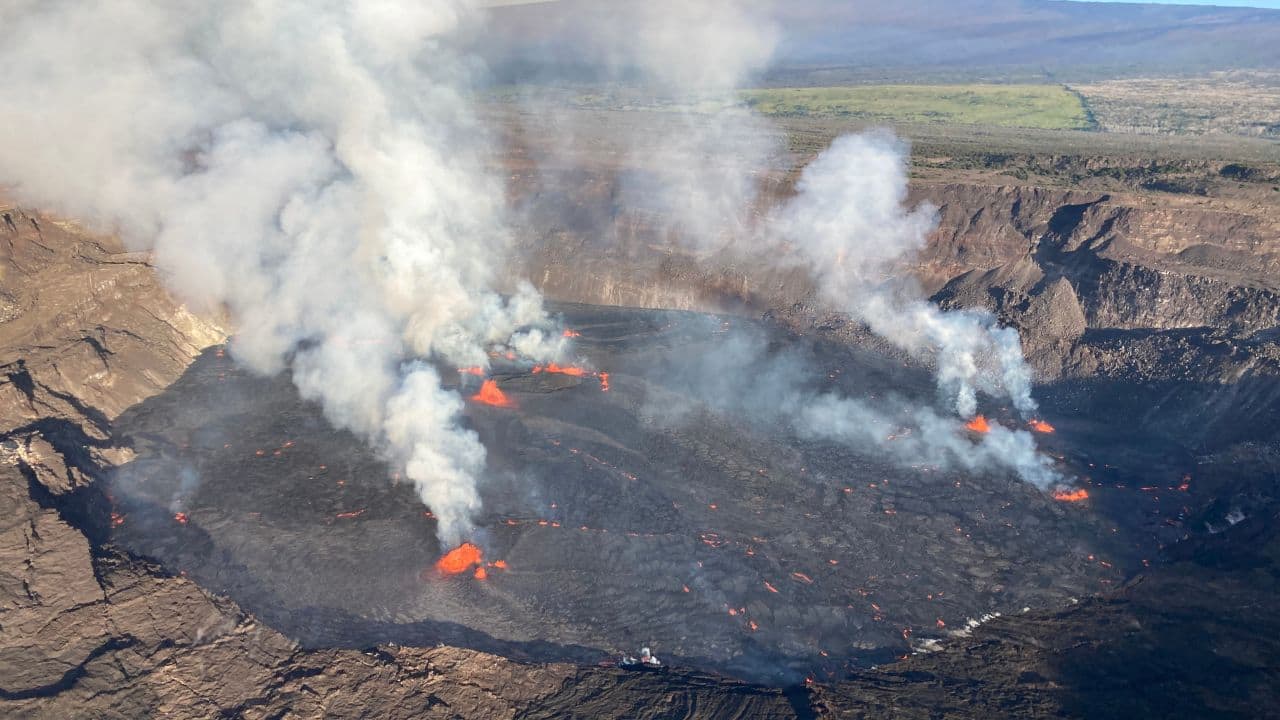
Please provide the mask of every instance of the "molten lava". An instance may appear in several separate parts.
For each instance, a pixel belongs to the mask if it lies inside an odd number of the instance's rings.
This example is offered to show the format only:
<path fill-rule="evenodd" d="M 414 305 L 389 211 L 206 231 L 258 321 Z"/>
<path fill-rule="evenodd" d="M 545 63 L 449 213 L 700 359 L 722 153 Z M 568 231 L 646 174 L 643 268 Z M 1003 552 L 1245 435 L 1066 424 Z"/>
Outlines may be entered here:
<path fill-rule="evenodd" d="M 535 365 L 530 371 L 534 374 L 544 373 L 555 374 L 561 374 L 576 377 L 585 377 L 592 376 L 597 378 L 600 382 L 601 390 L 605 392 L 609 391 L 609 372 L 592 372 L 582 367 L 576 366 L 562 366 L 555 363 L 549 363 L 545 365 Z"/>
<path fill-rule="evenodd" d="M 535 366 L 532 371 L 534 373 L 545 372 L 555 374 L 563 374 L 576 377 L 584 377 L 588 372 L 583 368 L 575 366 L 561 366 L 555 363 L 549 363 L 544 366 Z"/>
<path fill-rule="evenodd" d="M 178 512 L 174 514 L 174 520 L 179 523 L 185 525 L 188 521 L 188 515 L 184 512 Z"/>
<path fill-rule="evenodd" d="M 1028 424 L 1031 429 L 1037 433 L 1050 434 L 1055 432 L 1054 426 L 1044 421 L 1037 419 L 1031 419 Z"/>
<path fill-rule="evenodd" d="M 566 338 L 580 337 L 581 333 L 575 330 L 569 329 L 565 329 L 562 335 Z"/>
<path fill-rule="evenodd" d="M 991 427 L 984 415 L 977 415 L 965 425 L 968 430 L 979 433 L 986 433 L 990 432 Z"/>
<path fill-rule="evenodd" d="M 474 575 L 475 579 L 480 580 L 485 580 L 487 577 L 487 573 L 486 569 L 482 566 L 475 568 Z"/>
<path fill-rule="evenodd" d="M 447 575 L 456 575 L 467 571 L 474 566 L 482 565 L 483 559 L 483 553 L 479 547 L 470 543 L 464 543 L 458 547 L 448 552 L 437 561 L 435 566 L 438 571 Z"/>
<path fill-rule="evenodd" d="M 481 403 L 498 407 L 515 407 L 514 403 L 498 386 L 495 380 L 490 379 L 484 381 L 479 392 L 471 397 L 472 400 Z"/>
<path fill-rule="evenodd" d="M 1057 488 L 1052 495 L 1053 499 L 1064 502 L 1079 502 L 1088 499 L 1089 495 L 1086 489 L 1080 488 L 1073 489 L 1065 488 Z"/>
<path fill-rule="evenodd" d="M 474 376 L 482 376 L 486 373 L 482 367 L 474 366 L 473 367 L 461 368 L 458 369 L 459 374 L 466 374 Z"/>

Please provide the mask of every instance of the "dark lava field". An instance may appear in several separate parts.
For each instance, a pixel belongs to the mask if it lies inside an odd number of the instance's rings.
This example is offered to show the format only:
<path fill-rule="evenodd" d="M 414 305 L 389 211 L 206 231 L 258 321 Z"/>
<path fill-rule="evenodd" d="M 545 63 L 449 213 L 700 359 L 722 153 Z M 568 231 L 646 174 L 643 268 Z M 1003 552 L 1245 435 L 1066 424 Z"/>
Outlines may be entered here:
<path fill-rule="evenodd" d="M 893 462 L 885 453 L 799 437 L 783 420 L 748 409 L 782 356 L 810 388 L 870 399 L 892 392 L 922 404 L 936 401 L 930 373 L 887 352 L 813 340 L 765 322 L 684 312 L 563 305 L 553 307 L 577 334 L 571 344 L 585 371 L 554 372 L 498 357 L 488 374 L 507 401 L 499 406 L 468 400 L 465 423 L 479 433 L 490 455 L 476 540 L 483 552 L 482 570 L 442 574 L 433 514 L 361 439 L 330 427 L 317 405 L 301 400 L 287 375 L 263 379 L 238 369 L 226 347 L 208 349 L 167 390 L 125 411 L 114 424 L 114 440 L 138 453 L 110 475 L 111 541 L 222 594 L 308 648 L 449 643 L 522 660 L 604 662 L 648 644 L 666 662 L 778 685 L 814 678 L 838 680 L 852 671 L 920 651 L 991 616 L 1061 608 L 1120 585 L 1161 558 L 1161 547 L 1185 536 L 1191 523 L 1238 522 L 1234 507 L 1197 508 L 1197 457 L 1150 423 L 1133 422 L 1154 408 L 1173 415 L 1182 401 L 1162 389 L 1068 382 L 1038 389 L 1043 416 L 1057 431 L 1035 435 L 1038 445 L 1089 498 L 1073 502 L 1054 498 L 1001 469 L 983 473 Z M 440 369 L 470 397 L 484 380 L 464 370 Z M 991 422 L 1019 425 L 1006 408 L 984 407 Z"/>

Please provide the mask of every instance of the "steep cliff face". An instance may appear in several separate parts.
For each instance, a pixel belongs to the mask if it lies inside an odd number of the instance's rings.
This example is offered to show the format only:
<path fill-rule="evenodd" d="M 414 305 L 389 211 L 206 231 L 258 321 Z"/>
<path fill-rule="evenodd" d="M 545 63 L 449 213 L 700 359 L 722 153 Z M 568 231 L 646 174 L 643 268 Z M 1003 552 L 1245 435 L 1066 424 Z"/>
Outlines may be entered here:
<path fill-rule="evenodd" d="M 1046 377 L 1083 377 L 1098 374 L 1136 378 L 1180 377 L 1195 364 L 1200 380 L 1230 380 L 1236 372 L 1217 361 L 1226 351 L 1237 369 L 1246 365 L 1254 372 L 1275 372 L 1276 347 L 1266 332 L 1280 320 L 1275 263 L 1280 254 L 1280 231 L 1272 217 L 1276 208 L 1257 207 L 1252 210 L 1189 207 L 1185 198 L 1166 198 L 1056 195 L 1043 222 L 1027 223 L 1026 254 L 991 267 L 973 268 L 949 280 L 934 297 L 946 306 L 983 306 L 995 312 L 1006 322 L 1021 329 L 1030 359 Z M 1157 346 L 1187 332 L 1213 338 L 1199 346 L 1193 363 L 1144 362 L 1141 357 L 1157 351 Z M 1110 341 L 1120 332 L 1130 341 L 1121 346 Z"/>
<path fill-rule="evenodd" d="M 1087 202 L 1091 197 L 1084 194 L 1034 187 L 976 185 L 967 183 L 947 183 L 914 186 L 908 202 L 929 204 L 937 208 L 938 226 L 925 250 L 917 260 L 916 270 L 927 290 L 934 291 L 963 273 L 1006 266 L 1027 257 L 1032 250 L 1034 240 L 1045 233 L 1056 214 L 1064 205 Z"/>
<path fill-rule="evenodd" d="M 1276 348 L 1267 333 L 1280 319 L 1280 208 L 1273 204 L 1157 194 L 1109 195 L 1048 188 L 953 182 L 915 185 L 910 200 L 937 208 L 938 226 L 927 247 L 909 266 L 927 292 L 946 307 L 986 307 L 1022 332 L 1026 351 L 1044 380 L 1099 374 L 1159 376 L 1160 369 L 1108 349 L 1107 332 L 1130 332 L 1137 352 L 1158 333 L 1196 331 L 1231 344 L 1231 352 L 1259 358 L 1255 372 L 1272 367 Z M 729 244 L 717 250 L 695 252 L 681 245 L 661 216 L 612 207 L 609 178 L 594 176 L 574 202 L 591 221 L 579 227 L 535 222 L 523 248 L 527 275 L 551 298 L 575 302 L 771 314 L 807 330 L 824 324 L 833 309 L 823 306 L 805 272 L 785 257 L 743 255 Z M 1206 355 L 1204 380 L 1230 375 Z"/>
<path fill-rule="evenodd" d="M 87 489 L 97 469 L 126 459 L 128 450 L 109 446 L 109 422 L 124 409 L 169 385 L 202 348 L 225 337 L 219 327 L 191 314 L 165 294 L 145 256 L 126 252 L 110 239 L 89 239 L 77 227 L 0 203 L 0 276 L 3 280 L 4 323 L 0 323 L 0 422 L 3 434 L 0 453 L 29 476 L 41 491 L 61 495 Z"/>

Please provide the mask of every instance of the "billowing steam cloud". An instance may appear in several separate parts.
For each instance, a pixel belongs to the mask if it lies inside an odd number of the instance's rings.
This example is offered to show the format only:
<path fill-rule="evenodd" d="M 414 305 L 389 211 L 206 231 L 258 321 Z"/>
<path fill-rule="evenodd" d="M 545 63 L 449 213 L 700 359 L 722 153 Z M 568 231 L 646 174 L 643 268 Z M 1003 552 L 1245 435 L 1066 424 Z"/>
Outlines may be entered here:
<path fill-rule="evenodd" d="M 773 216 L 770 230 L 785 238 L 808 266 L 827 302 L 867 323 L 873 332 L 916 356 L 928 356 L 935 362 L 940 389 L 954 400 L 956 412 L 967 418 L 977 412 L 977 391 L 1011 399 L 1018 411 L 1029 418 L 1037 408 L 1030 392 L 1030 375 L 1024 361 L 1017 332 L 1000 326 L 989 312 L 978 310 L 946 312 L 922 299 L 920 291 L 900 267 L 922 249 L 935 220 L 931 207 L 905 208 L 907 180 L 904 146 L 890 135 L 873 133 L 840 137 L 802 172 L 795 197 Z"/>
<path fill-rule="evenodd" d="M 928 302 L 902 266 L 923 248 L 935 220 L 932 207 L 906 208 L 908 181 L 904 145 L 885 132 L 840 137 L 802 172 L 795 197 L 772 215 L 766 231 L 789 243 L 791 251 L 807 266 L 826 302 L 867 324 L 871 331 L 934 367 L 939 391 L 962 418 L 976 414 L 978 391 L 1009 399 L 1024 418 L 1030 419 L 1037 406 L 1031 395 L 1031 374 L 1025 363 L 1018 334 L 1011 328 L 1000 327 L 992 313 L 975 309 L 947 312 Z M 1030 433 L 995 425 L 976 442 L 971 442 L 958 421 L 942 418 L 928 408 L 876 408 L 857 400 L 826 395 L 797 406 L 797 427 L 803 432 L 868 447 L 876 446 L 900 461 L 974 470 L 1000 466 L 1014 471 L 1024 480 L 1044 490 L 1062 480 L 1046 457 L 1038 453 Z M 895 433 L 901 426 L 915 431 L 904 437 Z"/>
<path fill-rule="evenodd" d="M 302 395 L 320 401 L 332 422 L 368 437 L 404 470 L 438 518 L 440 539 L 451 543 L 468 533 L 486 452 L 474 433 L 458 427 L 461 398 L 443 389 L 430 359 L 484 366 L 487 344 L 508 343 L 534 358 L 554 354 L 539 297 L 527 284 L 508 300 L 492 292 L 506 245 L 502 186 L 485 169 L 489 144 L 465 97 L 477 70 L 460 48 L 477 26 L 477 10 L 464 0 L 302 1 L 9 0 L 0 11 L 0 66 L 5 67 L 7 99 L 0 105 L 0 176 L 24 199 L 117 229 L 132 245 L 154 249 L 157 266 L 186 300 L 200 307 L 229 309 L 238 332 L 232 349 L 239 360 L 258 372 L 275 373 L 289 364 Z"/>
<path fill-rule="evenodd" d="M 1037 410 L 1018 334 L 981 309 L 945 312 L 929 302 L 907 273 L 907 265 L 923 247 L 936 219 L 931 207 L 907 208 L 907 147 L 887 132 L 842 136 L 804 170 L 794 198 L 756 222 L 758 177 L 778 151 L 778 138 L 765 121 L 734 101 L 733 89 L 766 65 L 779 37 L 766 4 L 747 0 L 713 0 L 704 3 L 672 2 L 641 3 L 621 15 L 580 18 L 592 34 L 611 39 L 598 48 L 606 65 L 627 70 L 614 78 L 635 77 L 666 102 L 654 132 L 635 141 L 631 164 L 648 171 L 623 182 L 624 204 L 653 207 L 669 220 L 671 233 L 700 254 L 722 250 L 742 257 L 746 248 L 804 266 L 815 280 L 824 303 L 865 323 L 873 332 L 933 367 L 942 400 L 965 418 L 976 414 L 979 392 L 1009 400 L 1025 419 Z M 777 399 L 799 431 L 881 449 L 905 461 L 970 468 L 1007 467 L 1041 488 L 1057 478 L 1028 433 L 997 428 L 974 443 L 966 437 L 960 423 L 925 409 L 874 407 L 849 398 L 817 397 L 797 390 Z M 911 441 L 884 445 L 885 427 L 905 425 L 922 430 Z"/>
<path fill-rule="evenodd" d="M 972 472 L 996 468 L 1012 470 L 1021 478 L 1041 489 L 1048 489 L 1062 480 L 1049 458 L 1037 452 L 1032 435 L 1024 431 L 1011 430 L 995 423 L 977 444 L 969 438 L 962 426 L 952 419 L 940 416 L 929 408 L 903 404 L 874 406 L 863 401 L 826 394 L 817 397 L 796 409 L 796 427 L 802 433 L 867 449 L 876 448 L 901 464 L 963 469 Z"/>
<path fill-rule="evenodd" d="M 486 455 L 475 434 L 458 426 L 461 398 L 443 388 L 432 360 L 483 367 L 489 346 L 501 343 L 534 360 L 559 352 L 536 291 L 524 284 L 509 298 L 495 293 L 508 243 L 503 184 L 488 171 L 493 145 L 469 98 L 482 70 L 468 51 L 483 45 L 476 0 L 229 0 L 225 2 L 118 0 L 8 0 L 0 10 L 0 60 L 8 82 L 0 113 L 0 181 L 11 182 L 21 198 L 114 228 L 135 246 L 153 249 L 160 269 L 187 301 L 206 309 L 227 308 L 236 323 L 235 356 L 264 374 L 290 367 L 302 395 L 320 401 L 332 422 L 366 436 L 400 466 L 438 518 L 441 541 L 451 543 L 466 535 L 479 502 L 476 486 Z M 841 138 L 805 171 L 795 199 L 760 222 L 752 220 L 758 176 L 779 148 L 767 123 L 736 103 L 732 87 L 764 67 L 779 36 L 760 4 L 743 0 L 663 0 L 643 3 L 603 3 L 577 20 L 605 64 L 644 81 L 669 101 L 664 129 L 635 149 L 630 160 L 650 171 L 624 188 L 624 205 L 640 197 L 672 219 L 674 230 L 699 251 L 745 242 L 788 247 L 787 257 L 808 267 L 827 302 L 866 322 L 875 332 L 936 366 L 938 386 L 961 416 L 974 413 L 979 392 L 1008 397 L 1023 414 L 1035 411 L 1017 336 L 983 312 L 943 313 L 897 275 L 932 227 L 929 209 L 906 210 L 903 147 L 884 135 Z M 925 409 L 870 407 L 853 399 L 792 394 L 788 419 L 802 432 L 856 442 L 879 422 L 939 427 L 887 451 L 942 464 L 1008 466 L 1042 487 L 1053 475 L 1026 434 L 994 429 L 978 443 L 958 442 L 959 424 Z"/>

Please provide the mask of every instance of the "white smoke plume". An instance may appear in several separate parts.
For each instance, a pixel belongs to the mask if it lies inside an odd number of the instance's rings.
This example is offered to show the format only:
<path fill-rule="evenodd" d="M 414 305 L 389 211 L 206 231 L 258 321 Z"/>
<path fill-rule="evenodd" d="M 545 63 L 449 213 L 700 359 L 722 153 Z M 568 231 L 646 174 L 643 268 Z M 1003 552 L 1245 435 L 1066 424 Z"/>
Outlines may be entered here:
<path fill-rule="evenodd" d="M 237 332 L 232 349 L 237 359 L 260 373 L 276 373 L 290 363 L 301 394 L 320 402 L 330 420 L 368 438 L 405 472 L 439 519 L 439 538 L 448 544 L 468 535 L 486 452 L 474 433 L 459 427 L 460 397 L 443 389 L 436 369 L 419 358 L 485 366 L 487 344 L 508 343 L 534 358 L 551 356 L 557 349 L 536 293 L 527 284 L 509 300 L 493 292 L 507 245 L 502 184 L 485 169 L 491 145 L 467 98 L 479 68 L 459 47 L 478 29 L 479 10 L 467 0 L 230 0 L 226 2 L 121 0 L 8 0 L 0 10 L 0 67 L 5 67 L 8 100 L 0 104 L 0 181 L 12 184 L 19 198 L 115 229 L 134 247 L 153 249 L 158 268 L 185 300 L 200 308 L 230 310 Z"/>
<path fill-rule="evenodd" d="M 887 133 L 842 136 L 805 168 L 796 187 L 796 196 L 775 214 L 770 228 L 791 243 L 791 250 L 807 265 L 826 301 L 868 324 L 873 332 L 914 355 L 929 357 L 936 366 L 938 384 L 955 405 L 956 414 L 972 416 L 978 408 L 977 391 L 1009 398 L 1019 412 L 1030 419 L 1037 407 L 1030 393 L 1030 377 L 1016 330 L 999 326 L 994 316 L 982 310 L 943 311 L 926 300 L 902 270 L 902 264 L 923 249 L 935 221 L 932 207 L 905 208 L 908 183 L 905 146 Z"/>
<path fill-rule="evenodd" d="M 633 141 L 632 164 L 646 169 L 649 181 L 623 188 L 626 203 L 654 207 L 668 217 L 675 235 L 697 252 L 724 250 L 744 258 L 760 252 L 805 266 L 815 281 L 825 304 L 867 324 L 872 332 L 934 367 L 939 394 L 963 418 L 976 414 L 979 392 L 1009 400 L 1024 418 L 1032 418 L 1037 408 L 1017 331 L 1000 326 L 993 314 L 975 309 L 946 312 L 929 302 L 909 276 L 908 265 L 924 247 L 936 220 L 932 207 L 907 208 L 907 146 L 887 131 L 842 136 L 804 169 L 795 196 L 757 223 L 750 217 L 757 204 L 758 176 L 779 153 L 778 136 L 766 121 L 735 102 L 735 88 L 766 65 L 780 37 L 767 4 L 738 0 L 693 3 L 674 1 L 638 4 L 624 20 L 603 16 L 587 21 L 595 32 L 618 40 L 608 45 L 614 66 L 636 69 L 655 94 L 686 101 L 667 108 L 656 135 Z M 806 401 L 790 403 L 799 431 L 881 448 L 906 462 L 913 455 L 946 466 L 1010 468 L 1037 487 L 1047 487 L 1057 476 L 1028 433 L 996 426 L 975 445 L 955 419 L 943 419 L 926 408 L 905 414 L 905 422 L 922 430 L 911 442 L 885 445 L 882 427 L 894 413 L 849 399 L 804 396 Z M 851 431 L 854 419 L 877 429 L 863 438 Z"/>
<path fill-rule="evenodd" d="M 805 168 L 797 185 L 797 195 L 774 215 L 769 230 L 778 233 L 809 268 L 827 302 L 867 324 L 873 332 L 916 356 L 929 358 L 936 367 L 938 386 L 954 404 L 957 413 L 968 418 L 977 411 L 977 391 L 1008 398 L 1024 417 L 1030 418 L 1037 408 L 1030 391 L 1031 379 L 1016 330 L 999 326 L 994 316 L 982 309 L 945 312 L 927 301 L 902 266 L 923 248 L 935 222 L 931 207 L 905 208 L 908 185 L 905 146 L 886 132 L 842 136 Z"/>
<path fill-rule="evenodd" d="M 922 388 L 909 378 L 898 387 L 886 387 L 897 375 L 874 366 L 864 370 L 872 377 L 858 383 L 868 395 L 853 398 L 823 388 L 830 379 L 816 370 L 827 361 L 802 344 L 776 345 L 763 326 L 736 326 L 710 346 L 697 346 L 653 367 L 662 383 L 673 391 L 657 393 L 644 407 L 644 414 L 677 425 L 699 422 L 698 409 L 705 406 L 774 435 L 781 429 L 804 437 L 836 442 L 869 454 L 883 456 L 905 467 L 974 472 L 1006 470 L 1043 490 L 1063 482 L 1049 457 L 1037 451 L 1033 434 L 991 422 L 989 432 L 975 434 L 950 413 L 940 413 L 918 399 Z"/>
<path fill-rule="evenodd" d="M 923 247 L 935 221 L 932 208 L 905 209 L 907 187 L 906 146 L 887 132 L 843 136 L 804 169 L 795 197 L 758 226 L 749 217 L 754 208 L 759 175 L 778 154 L 778 137 L 767 121 L 736 102 L 736 88 L 767 65 L 781 37 L 769 4 L 750 0 L 660 1 L 625 5 L 610 4 L 577 19 L 574 31 L 595 37 L 596 61 L 615 69 L 619 80 L 624 70 L 638 77 L 645 91 L 669 103 L 644 137 L 631 139 L 630 165 L 647 170 L 623 188 L 623 205 L 654 207 L 686 245 L 702 252 L 735 244 L 740 255 L 747 248 L 789 243 L 792 257 L 809 268 L 828 304 L 868 324 L 872 331 L 916 356 L 930 359 L 937 369 L 939 387 L 962 417 L 976 413 L 978 391 L 1008 398 L 1026 418 L 1036 410 L 1017 332 L 1000 326 L 992 315 L 979 309 L 945 313 L 925 300 L 903 268 Z"/>
<path fill-rule="evenodd" d="M 824 438 L 863 448 L 874 448 L 886 453 L 900 464 L 962 469 L 972 472 L 1001 467 L 1011 470 L 1024 480 L 1044 491 L 1061 482 L 1061 476 L 1053 467 L 1050 459 L 1037 451 L 1031 433 L 1008 429 L 996 423 L 975 443 L 954 418 L 942 417 L 927 407 L 902 405 L 892 410 L 884 406 L 873 406 L 863 401 L 826 394 L 809 400 L 795 412 L 797 430 L 809 436 Z"/>
<path fill-rule="evenodd" d="M 977 413 L 978 392 L 1009 399 L 1024 418 L 1031 418 L 1037 406 L 1031 395 L 1031 375 L 1025 363 L 1017 331 L 1000 326 L 991 312 L 973 309 L 946 312 L 927 301 L 904 267 L 925 245 L 936 218 L 932 207 L 907 208 L 908 181 L 905 145 L 886 132 L 842 136 L 803 170 L 795 196 L 772 215 L 768 227 L 810 271 L 825 301 L 867 324 L 872 332 L 933 366 L 940 395 L 963 418 Z M 799 407 L 798 429 L 810 434 L 881 449 L 902 462 L 971 469 L 1006 467 L 1043 490 L 1062 480 L 1047 458 L 1037 451 L 1031 434 L 996 425 L 975 444 L 955 418 L 944 419 L 925 406 L 889 414 L 857 400 L 825 395 Z M 917 431 L 888 443 L 884 439 L 903 424 Z"/>

